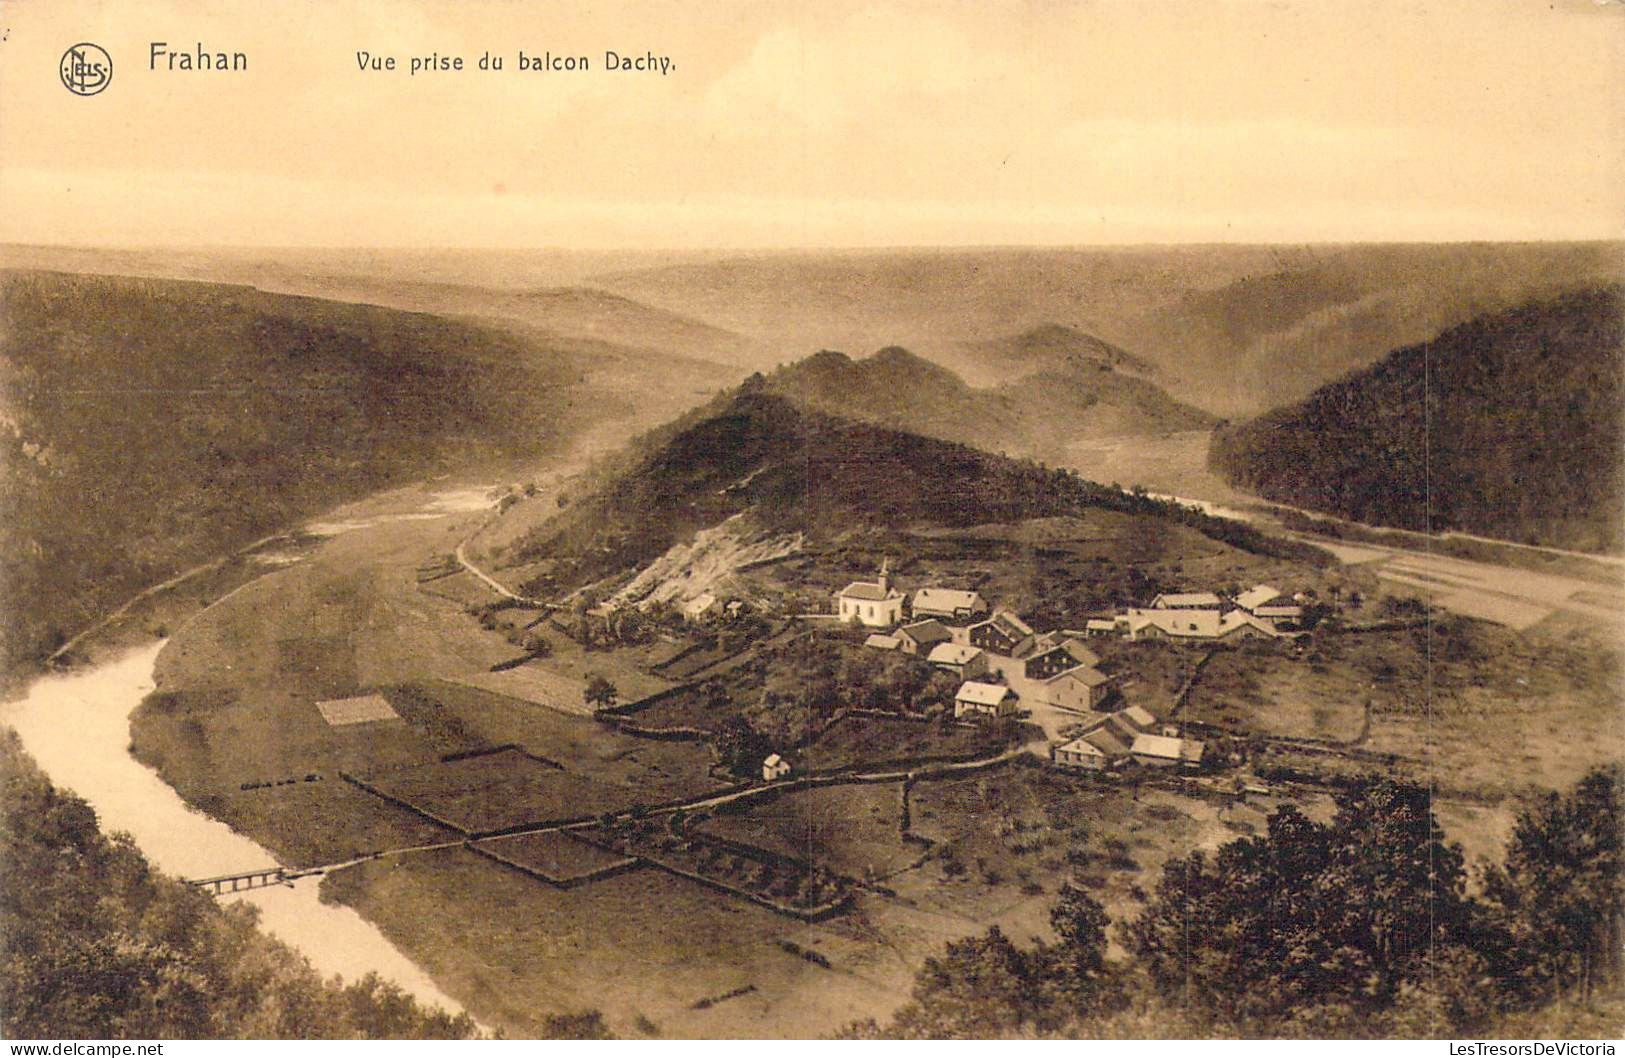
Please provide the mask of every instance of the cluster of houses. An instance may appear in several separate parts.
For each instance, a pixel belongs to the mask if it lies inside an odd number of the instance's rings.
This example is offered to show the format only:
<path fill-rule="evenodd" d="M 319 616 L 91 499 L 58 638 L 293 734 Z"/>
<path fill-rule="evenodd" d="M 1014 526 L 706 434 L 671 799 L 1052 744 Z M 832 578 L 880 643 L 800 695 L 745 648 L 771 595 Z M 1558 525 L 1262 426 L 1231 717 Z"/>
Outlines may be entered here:
<path fill-rule="evenodd" d="M 1130 706 L 1101 718 L 1079 736 L 1052 749 L 1052 759 L 1063 767 L 1100 771 L 1116 767 L 1129 760 L 1149 767 L 1193 770 L 1202 766 L 1205 749 L 1203 741 L 1179 737 L 1176 726 L 1160 725 L 1150 712 L 1139 706 Z"/>
<path fill-rule="evenodd" d="M 1040 636 L 1014 613 L 1002 610 L 991 613 L 987 601 L 974 591 L 935 587 L 920 588 L 909 598 L 891 583 L 887 565 L 883 562 L 878 581 L 854 581 L 836 594 L 836 613 L 844 620 L 891 631 L 872 633 L 865 642 L 867 647 L 923 657 L 932 667 L 953 674 L 963 681 L 955 697 L 955 717 L 1004 717 L 1018 711 L 1016 695 L 1009 687 L 982 678 L 994 670 L 988 658 L 1023 659 L 1023 673 L 1039 703 L 1081 712 L 1099 708 L 1113 691 L 1113 678 L 1098 669 L 1101 660 L 1080 638 L 1064 633 Z M 961 643 L 944 621 L 963 626 L 970 622 Z M 902 624 L 905 605 L 910 621 Z"/>
<path fill-rule="evenodd" d="M 1294 636 L 1303 617 L 1305 597 L 1288 598 L 1272 586 L 1260 584 L 1229 599 L 1212 592 L 1158 594 L 1147 608 L 1129 608 L 1113 617 L 1088 620 L 1085 631 L 1089 636 L 1118 636 L 1132 640 L 1165 640 L 1178 643 L 1225 644 L 1250 639 L 1273 639 Z"/>

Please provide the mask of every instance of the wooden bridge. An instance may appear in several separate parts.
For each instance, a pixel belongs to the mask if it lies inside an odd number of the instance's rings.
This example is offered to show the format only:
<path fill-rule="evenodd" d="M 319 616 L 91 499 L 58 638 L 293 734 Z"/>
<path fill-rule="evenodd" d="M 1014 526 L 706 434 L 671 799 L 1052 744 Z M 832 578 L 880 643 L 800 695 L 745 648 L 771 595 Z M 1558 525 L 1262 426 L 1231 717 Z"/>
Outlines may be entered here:
<path fill-rule="evenodd" d="M 210 891 L 216 895 L 242 891 L 247 891 L 279 885 L 292 885 L 297 878 L 316 872 L 295 870 L 283 867 L 273 867 L 208 878 L 187 880 L 187 884 Z"/>

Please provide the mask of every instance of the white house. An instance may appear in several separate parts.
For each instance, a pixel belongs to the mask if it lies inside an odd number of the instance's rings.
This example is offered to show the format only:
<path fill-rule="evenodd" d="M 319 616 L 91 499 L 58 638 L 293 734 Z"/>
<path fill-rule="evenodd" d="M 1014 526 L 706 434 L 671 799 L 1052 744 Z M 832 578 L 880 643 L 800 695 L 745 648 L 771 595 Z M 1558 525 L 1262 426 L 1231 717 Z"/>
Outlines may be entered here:
<path fill-rule="evenodd" d="M 915 591 L 911 604 L 911 611 L 916 618 L 931 617 L 963 620 L 988 612 L 988 604 L 977 592 L 944 588 L 928 587 Z"/>
<path fill-rule="evenodd" d="M 778 753 L 773 753 L 763 761 L 762 770 L 762 776 L 765 781 L 774 781 L 788 776 L 791 770 L 791 764 Z"/>
<path fill-rule="evenodd" d="M 952 673 L 963 679 L 974 679 L 987 673 L 988 665 L 986 654 L 978 648 L 962 644 L 942 643 L 932 649 L 927 656 L 928 663 L 935 667 Z"/>
<path fill-rule="evenodd" d="M 883 560 L 878 581 L 853 581 L 836 595 L 837 613 L 841 620 L 861 623 L 866 626 L 883 628 L 895 625 L 902 620 L 904 594 L 893 587 L 889 576 L 887 562 Z"/>
<path fill-rule="evenodd" d="M 1015 696 L 1007 686 L 967 680 L 959 689 L 955 697 L 955 717 L 960 718 L 966 715 L 997 717 L 1008 716 L 1016 712 Z"/>

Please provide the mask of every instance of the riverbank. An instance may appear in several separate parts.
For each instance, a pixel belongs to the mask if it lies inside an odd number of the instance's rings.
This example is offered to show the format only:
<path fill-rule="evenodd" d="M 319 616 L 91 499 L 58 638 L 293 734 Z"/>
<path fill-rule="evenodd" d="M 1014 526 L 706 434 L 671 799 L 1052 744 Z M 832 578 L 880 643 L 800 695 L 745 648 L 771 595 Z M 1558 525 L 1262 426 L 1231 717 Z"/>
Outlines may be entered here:
<path fill-rule="evenodd" d="M 182 878 L 215 875 L 272 865 L 276 859 L 257 843 L 187 805 L 171 787 L 129 755 L 129 715 L 154 688 L 153 669 L 163 644 L 152 643 L 95 666 L 37 678 L 21 697 L 0 705 L 0 720 L 15 729 L 28 752 L 56 785 L 72 790 L 93 807 L 104 832 L 126 832 L 154 867 Z M 372 972 L 395 983 L 419 1001 L 456 1015 L 464 1009 L 352 908 L 322 902 L 316 877 L 235 896 L 259 909 L 261 928 L 298 950 L 324 975 L 339 974 L 352 981 Z"/>

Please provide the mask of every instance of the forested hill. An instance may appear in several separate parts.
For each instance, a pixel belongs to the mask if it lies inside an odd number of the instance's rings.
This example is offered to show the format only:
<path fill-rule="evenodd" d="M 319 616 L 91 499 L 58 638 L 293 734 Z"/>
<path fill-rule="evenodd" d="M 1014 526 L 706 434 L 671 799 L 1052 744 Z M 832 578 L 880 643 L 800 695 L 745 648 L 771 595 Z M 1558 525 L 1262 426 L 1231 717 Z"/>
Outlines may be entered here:
<path fill-rule="evenodd" d="M 579 426 L 625 413 L 624 400 L 590 378 L 603 355 L 430 315 L 266 293 L 247 287 L 177 281 L 13 271 L 0 273 L 0 400 L 0 580 L 10 604 L 0 631 L 0 660 L 8 670 L 35 659 L 142 588 L 331 506 L 394 485 L 491 460 L 537 455 L 561 443 Z"/>
<path fill-rule="evenodd" d="M 1315 549 L 1265 536 L 1242 523 L 1213 518 L 1189 508 L 1084 480 L 1072 473 L 1000 456 L 966 445 L 815 412 L 773 392 L 759 375 L 700 409 L 646 435 L 593 470 L 561 500 L 564 507 L 519 530 L 502 557 L 505 568 L 541 563 L 549 571 L 525 587 L 530 594 L 557 595 L 640 567 L 697 532 L 742 515 L 741 531 L 799 532 L 828 540 L 864 528 L 926 525 L 952 527 L 1078 514 L 1092 507 L 1175 521 L 1239 548 L 1314 562 L 1325 557 Z"/>
<path fill-rule="evenodd" d="M 1624 543 L 1619 514 L 1625 501 L 1622 479 L 1622 373 L 1625 369 L 1625 287 L 1607 286 L 1569 294 L 1474 319 L 1425 343 L 1396 350 L 1377 364 L 1316 390 L 1307 400 L 1215 434 L 1210 459 L 1214 468 L 1236 485 L 1269 499 L 1378 525 L 1420 530 L 1460 530 L 1530 543 L 1592 551 L 1619 551 Z"/>
<path fill-rule="evenodd" d="M 1139 436 L 1209 428 L 1215 420 L 1207 413 L 1174 400 L 1152 380 L 1119 371 L 1110 358 L 1070 354 L 1022 361 L 1022 367 L 1006 374 L 1012 381 L 985 388 L 974 387 L 949 368 L 893 345 L 860 360 L 827 350 L 786 366 L 765 377 L 765 389 L 812 410 L 966 444 L 987 450 L 1062 462 L 1072 441 L 1103 436 Z"/>

